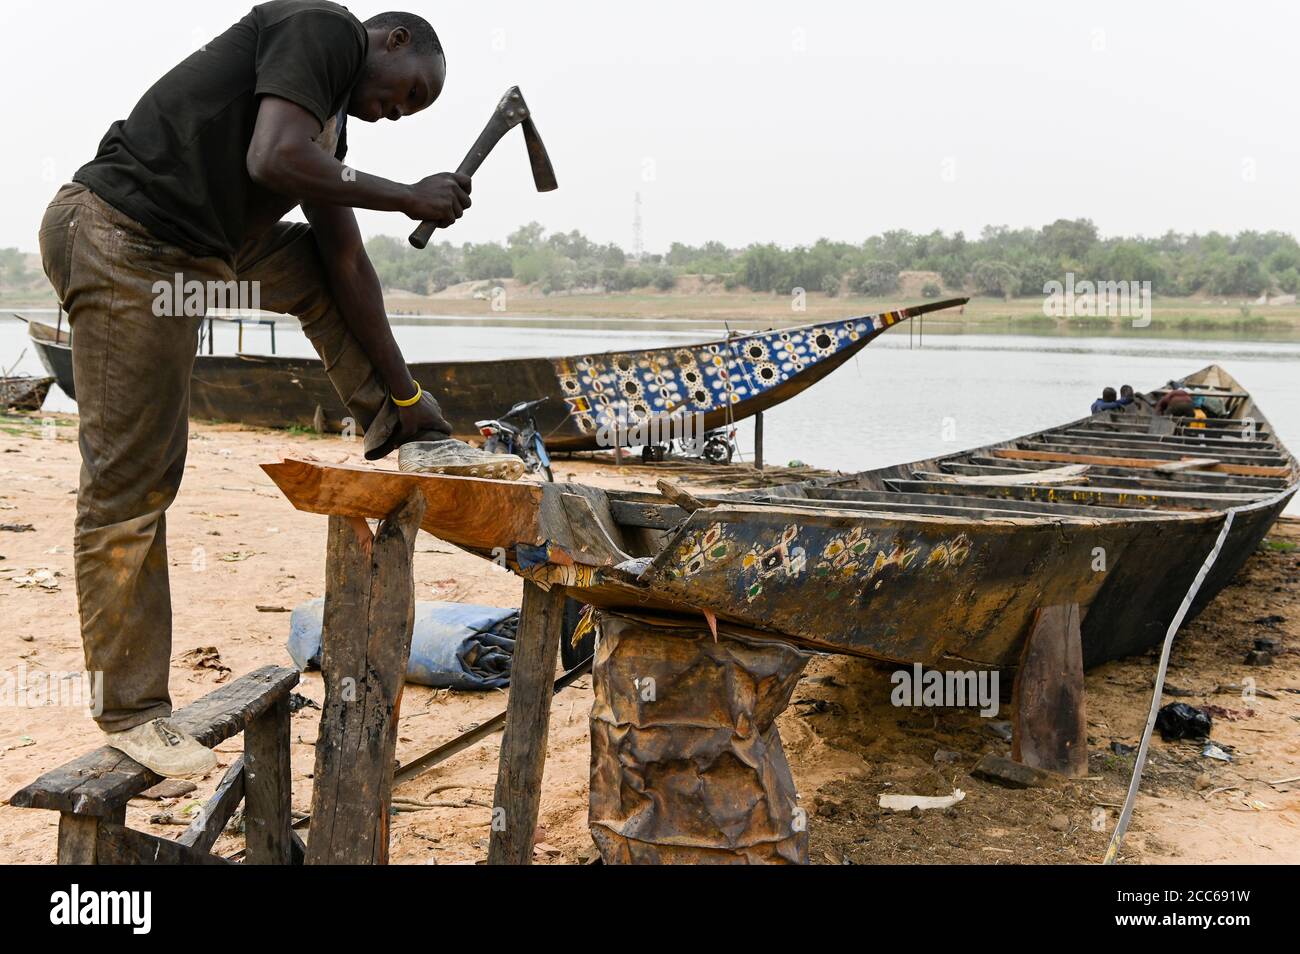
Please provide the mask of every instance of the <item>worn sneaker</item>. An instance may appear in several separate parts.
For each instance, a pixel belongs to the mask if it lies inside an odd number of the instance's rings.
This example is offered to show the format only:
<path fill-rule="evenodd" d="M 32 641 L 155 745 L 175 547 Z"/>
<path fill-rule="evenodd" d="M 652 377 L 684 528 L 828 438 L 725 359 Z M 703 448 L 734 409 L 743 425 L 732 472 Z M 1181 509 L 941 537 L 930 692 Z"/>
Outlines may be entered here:
<path fill-rule="evenodd" d="M 514 480 L 522 476 L 525 469 L 524 461 L 515 455 L 486 452 L 454 438 L 432 441 L 415 441 L 401 445 L 398 451 L 398 468 L 404 472 L 465 476 Z"/>
<path fill-rule="evenodd" d="M 166 777 L 182 777 L 204 775 L 217 768 L 217 759 L 213 752 L 166 719 L 159 718 L 120 732 L 107 733 L 106 743 L 121 751 L 157 774 Z"/>

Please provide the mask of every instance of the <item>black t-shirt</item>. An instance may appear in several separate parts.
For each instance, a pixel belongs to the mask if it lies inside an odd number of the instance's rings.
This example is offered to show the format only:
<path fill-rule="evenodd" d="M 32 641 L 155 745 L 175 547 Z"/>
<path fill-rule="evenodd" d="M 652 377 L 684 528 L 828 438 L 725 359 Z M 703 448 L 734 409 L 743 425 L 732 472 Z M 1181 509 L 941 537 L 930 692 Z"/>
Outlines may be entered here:
<path fill-rule="evenodd" d="M 363 25 L 342 6 L 321 0 L 274 0 L 254 7 L 243 19 L 171 70 L 146 92 L 125 121 L 115 121 L 102 141 L 96 157 L 73 177 L 114 207 L 143 224 L 157 238 L 201 255 L 215 255 L 232 262 L 251 230 L 279 219 L 296 203 L 257 186 L 247 174 L 246 159 L 261 95 L 268 94 L 290 100 L 311 112 L 323 126 L 317 143 L 341 160 L 347 148 L 344 133 L 348 95 L 361 74 L 369 41 Z"/>

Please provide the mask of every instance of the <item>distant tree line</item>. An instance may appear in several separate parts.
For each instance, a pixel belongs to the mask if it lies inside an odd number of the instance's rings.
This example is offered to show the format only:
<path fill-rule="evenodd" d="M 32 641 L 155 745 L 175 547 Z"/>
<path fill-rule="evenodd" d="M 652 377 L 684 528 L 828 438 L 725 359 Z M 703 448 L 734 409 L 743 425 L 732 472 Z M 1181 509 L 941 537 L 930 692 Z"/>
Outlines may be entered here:
<path fill-rule="evenodd" d="M 597 244 L 576 231 L 548 234 L 536 222 L 519 228 L 502 243 L 437 244 L 418 252 L 401 240 L 381 235 L 366 244 L 385 288 L 428 293 L 471 279 L 487 282 L 510 279 L 539 286 L 544 293 L 584 289 L 624 291 L 640 288 L 671 289 L 682 275 L 698 275 L 731 289 L 743 286 L 754 291 L 787 294 L 795 287 L 827 294 L 888 295 L 897 289 L 903 271 L 929 271 L 939 277 L 923 286 L 925 296 L 962 291 L 997 297 L 1042 296 L 1044 284 L 1072 272 L 1079 281 L 1150 281 L 1156 295 L 1258 296 L 1262 293 L 1300 292 L 1300 245 L 1293 236 L 1280 232 L 1190 235 L 1170 232 L 1158 238 L 1102 238 L 1090 219 L 1058 220 L 1039 229 L 986 226 L 976 240 L 961 233 L 889 231 L 858 244 L 821 239 L 811 245 L 788 248 L 762 243 L 738 250 L 713 241 L 697 246 L 673 243 L 666 254 L 645 255 L 636 261 L 615 244 Z"/>
<path fill-rule="evenodd" d="M 728 288 L 787 294 L 797 287 L 829 295 L 887 296 L 897 289 L 902 271 L 934 272 L 938 280 L 925 283 L 921 293 L 932 298 L 949 291 L 1001 297 L 1042 296 L 1044 284 L 1073 272 L 1077 281 L 1151 281 L 1154 295 L 1258 296 L 1263 293 L 1300 293 L 1300 245 L 1293 236 L 1278 231 L 1191 235 L 1169 232 L 1158 238 L 1102 238 L 1090 219 L 1058 220 L 1039 229 L 986 226 L 976 240 L 961 233 L 889 231 L 858 244 L 821 239 L 811 245 L 786 248 L 773 244 L 755 244 L 739 250 L 714 241 L 695 246 L 673 243 L 667 252 L 634 259 L 616 244 L 597 244 L 577 231 L 549 233 L 535 221 L 516 230 L 502 243 L 436 243 L 419 252 L 397 237 L 376 236 L 366 245 L 384 288 L 428 294 L 465 281 L 493 282 L 509 279 L 538 286 L 545 294 L 580 290 L 627 291 L 635 289 L 670 290 L 682 276 L 697 276 Z M 17 249 L 0 249 L 0 285 L 13 288 L 40 278 Z"/>

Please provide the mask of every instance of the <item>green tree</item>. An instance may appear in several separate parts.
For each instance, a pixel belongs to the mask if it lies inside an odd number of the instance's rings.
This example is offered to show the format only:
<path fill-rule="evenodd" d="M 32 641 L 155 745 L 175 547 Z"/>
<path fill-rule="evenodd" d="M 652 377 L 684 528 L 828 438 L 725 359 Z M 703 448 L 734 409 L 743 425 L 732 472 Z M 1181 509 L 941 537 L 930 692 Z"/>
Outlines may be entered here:
<path fill-rule="evenodd" d="M 1019 286 L 1019 280 L 1016 272 L 1008 263 L 997 261 L 983 261 L 976 264 L 972 272 L 972 279 L 978 291 L 986 295 L 1008 299 L 1012 297 Z"/>
<path fill-rule="evenodd" d="M 473 280 L 502 279 L 512 277 L 513 269 L 510 252 L 499 243 L 490 242 L 478 244 L 466 243 L 463 247 L 463 269 L 467 278 Z"/>
<path fill-rule="evenodd" d="M 898 265 L 891 261 L 880 260 L 869 262 L 852 272 L 848 278 L 849 288 L 857 294 L 869 296 L 877 296 L 890 293 L 897 290 L 900 270 Z"/>

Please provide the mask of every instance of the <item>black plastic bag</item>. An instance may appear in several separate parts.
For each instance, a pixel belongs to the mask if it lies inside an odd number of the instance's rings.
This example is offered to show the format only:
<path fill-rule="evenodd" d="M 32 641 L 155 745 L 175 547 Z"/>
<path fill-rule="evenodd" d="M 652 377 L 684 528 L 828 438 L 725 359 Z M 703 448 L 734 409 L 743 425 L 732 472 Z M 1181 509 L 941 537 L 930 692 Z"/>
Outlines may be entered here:
<path fill-rule="evenodd" d="M 1155 724 L 1165 742 L 1187 738 L 1204 738 L 1209 736 L 1212 725 L 1211 715 L 1206 711 L 1181 702 L 1166 704 L 1159 710 Z"/>

